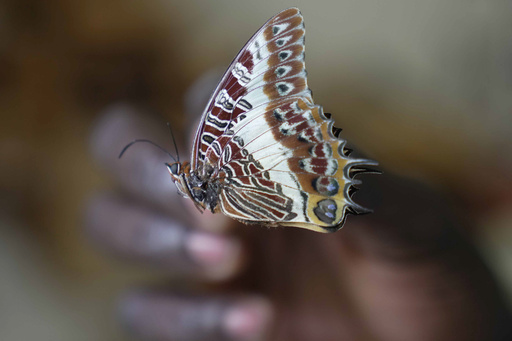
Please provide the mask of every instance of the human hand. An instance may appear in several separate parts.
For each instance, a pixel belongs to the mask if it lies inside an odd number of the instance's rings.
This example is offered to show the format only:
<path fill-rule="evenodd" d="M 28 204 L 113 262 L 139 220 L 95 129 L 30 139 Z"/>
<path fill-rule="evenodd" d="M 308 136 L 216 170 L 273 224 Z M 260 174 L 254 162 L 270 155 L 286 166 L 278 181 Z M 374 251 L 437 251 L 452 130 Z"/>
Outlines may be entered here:
<path fill-rule="evenodd" d="M 440 195 L 413 181 L 386 174 L 365 177 L 363 189 L 355 196 L 355 201 L 375 210 L 371 215 L 348 218 L 345 228 L 334 234 L 321 234 L 293 228 L 268 228 L 241 225 L 220 214 L 200 214 L 188 199 L 180 198 L 164 164 L 169 159 L 155 147 L 139 145 L 118 161 L 119 151 L 134 138 L 151 138 L 158 142 L 165 141 L 154 124 L 133 108 L 120 106 L 107 111 L 95 128 L 92 138 L 93 154 L 106 171 L 118 181 L 122 193 L 105 192 L 91 199 L 87 212 L 87 230 L 96 242 L 108 251 L 161 269 L 172 276 L 175 283 L 165 290 L 133 291 L 121 304 L 123 317 L 129 328 L 144 339 L 157 340 L 391 340 L 504 340 L 510 336 L 510 315 L 491 275 L 465 234 L 466 226 L 452 205 Z"/>

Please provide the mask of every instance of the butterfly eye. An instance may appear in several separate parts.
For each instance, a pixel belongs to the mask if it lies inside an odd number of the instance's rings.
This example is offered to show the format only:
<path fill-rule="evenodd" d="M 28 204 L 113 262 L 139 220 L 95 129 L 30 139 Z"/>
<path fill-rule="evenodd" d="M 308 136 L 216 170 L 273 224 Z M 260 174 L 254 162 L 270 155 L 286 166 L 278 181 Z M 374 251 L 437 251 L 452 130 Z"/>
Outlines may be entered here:
<path fill-rule="evenodd" d="M 177 176 L 180 174 L 181 170 L 180 164 L 176 162 L 176 163 L 171 164 L 167 164 L 167 166 L 171 174 Z"/>

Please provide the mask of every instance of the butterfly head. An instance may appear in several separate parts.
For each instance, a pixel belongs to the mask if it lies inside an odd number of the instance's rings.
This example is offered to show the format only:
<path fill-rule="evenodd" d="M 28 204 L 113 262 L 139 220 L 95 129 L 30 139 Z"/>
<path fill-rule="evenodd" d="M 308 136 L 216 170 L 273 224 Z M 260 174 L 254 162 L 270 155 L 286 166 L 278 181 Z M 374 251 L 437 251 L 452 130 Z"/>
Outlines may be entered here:
<path fill-rule="evenodd" d="M 172 163 L 166 163 L 166 165 L 174 183 L 176 186 L 180 195 L 184 197 L 190 197 L 190 192 L 187 185 L 187 177 L 190 171 L 190 167 L 189 162 L 176 162 Z"/>

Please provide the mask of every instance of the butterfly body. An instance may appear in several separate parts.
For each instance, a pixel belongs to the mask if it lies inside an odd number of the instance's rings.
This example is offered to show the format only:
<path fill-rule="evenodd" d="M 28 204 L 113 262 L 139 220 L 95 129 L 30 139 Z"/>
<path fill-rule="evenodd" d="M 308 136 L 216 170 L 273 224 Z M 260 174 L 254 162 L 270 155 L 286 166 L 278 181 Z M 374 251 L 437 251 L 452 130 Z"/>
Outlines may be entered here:
<path fill-rule="evenodd" d="M 220 190 L 220 183 L 219 179 L 212 177 L 211 174 L 213 169 L 203 172 L 199 171 L 191 171 L 190 164 L 189 162 L 177 162 L 170 164 L 166 164 L 173 180 L 177 187 L 179 194 L 186 198 L 191 198 L 201 212 L 206 209 L 210 210 L 213 214 L 219 212 L 218 205 L 218 201 Z"/>
<path fill-rule="evenodd" d="M 351 196 L 358 181 L 353 179 L 354 175 L 368 170 L 367 166 L 377 164 L 368 160 L 350 158 L 344 140 L 338 139 L 339 129 L 333 127 L 334 123 L 329 114 L 324 114 L 321 106 L 314 104 L 311 92 L 308 87 L 304 59 L 304 28 L 303 19 L 298 9 L 290 8 L 279 13 L 268 21 L 249 41 L 234 59 L 213 94 L 204 112 L 196 133 L 190 162 L 168 164 L 169 171 L 181 194 L 192 199 L 200 210 L 207 209 L 215 213 L 220 212 L 245 223 L 260 223 L 268 225 L 295 226 L 322 232 L 337 231 L 344 223 L 347 213 L 360 214 L 369 211 L 352 201 Z"/>

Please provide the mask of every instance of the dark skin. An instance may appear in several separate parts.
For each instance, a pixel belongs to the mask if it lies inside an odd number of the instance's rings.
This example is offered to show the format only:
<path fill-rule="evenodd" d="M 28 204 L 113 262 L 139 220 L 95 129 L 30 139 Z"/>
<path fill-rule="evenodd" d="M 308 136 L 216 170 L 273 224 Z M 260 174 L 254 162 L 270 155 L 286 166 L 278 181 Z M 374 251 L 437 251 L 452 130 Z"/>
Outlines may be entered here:
<path fill-rule="evenodd" d="M 267 228 L 255 225 L 243 225 L 220 214 L 199 214 L 190 200 L 179 197 L 164 164 L 169 157 L 149 145 L 134 147 L 119 161 L 116 156 L 126 143 L 135 138 L 151 138 L 159 142 L 167 139 L 145 115 L 130 107 L 118 107 L 108 110 L 96 126 L 92 138 L 92 151 L 98 162 L 119 184 L 122 191 L 98 194 L 90 200 L 86 216 L 86 230 L 104 250 L 131 260 L 158 267 L 176 279 L 176 284 L 164 289 L 137 290 L 126 296 L 121 304 L 122 316 L 129 329 L 144 340 L 369 340 L 373 341 L 430 340 L 508 340 L 512 336 L 509 311 L 493 277 L 468 238 L 463 209 L 454 207 L 444 196 L 415 181 L 394 176 L 389 173 L 364 176 L 362 190 L 355 195 L 355 201 L 374 210 L 373 214 L 349 217 L 344 228 L 333 234 L 323 234 L 292 228 Z"/>

